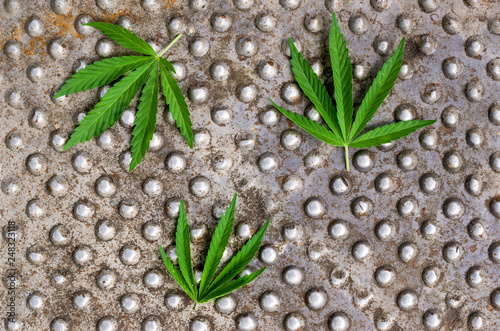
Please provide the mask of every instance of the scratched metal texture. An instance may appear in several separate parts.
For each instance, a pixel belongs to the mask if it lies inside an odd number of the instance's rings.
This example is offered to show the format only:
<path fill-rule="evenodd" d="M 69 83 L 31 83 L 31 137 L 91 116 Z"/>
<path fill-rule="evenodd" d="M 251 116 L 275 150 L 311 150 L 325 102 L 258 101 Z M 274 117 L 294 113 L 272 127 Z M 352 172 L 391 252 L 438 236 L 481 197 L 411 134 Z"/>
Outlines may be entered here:
<path fill-rule="evenodd" d="M 306 0 L 163 1 L 157 0 L 54 0 L 50 1 L 4 0 L 0 12 L 0 168 L 1 262 L 2 278 L 0 297 L 3 318 L 7 299 L 7 221 L 17 222 L 17 320 L 1 324 L 10 330 L 325 330 L 500 329 L 500 182 L 499 102 L 500 57 L 500 5 L 497 1 L 377 0 L 368 1 Z M 134 108 L 102 136 L 63 152 L 61 147 L 77 123 L 105 91 L 96 89 L 56 100 L 51 95 L 80 66 L 108 56 L 131 54 L 94 30 L 78 25 L 85 19 L 123 24 L 161 50 L 181 31 L 184 35 L 166 55 L 184 72 L 179 83 L 187 98 L 196 135 L 195 146 L 191 151 L 171 120 L 161 98 L 154 143 L 141 164 L 131 174 L 126 170 Z M 343 150 L 322 143 L 271 110 L 268 97 L 291 110 L 317 118 L 295 86 L 284 41 L 291 36 L 332 91 L 327 39 L 333 9 L 337 14 L 355 67 L 355 104 L 359 104 L 376 74 L 405 35 L 405 65 L 394 88 L 369 125 L 416 118 L 438 120 L 434 125 L 381 148 L 350 150 L 351 172 L 345 171 Z M 220 211 L 227 206 L 234 192 L 239 193 L 235 229 L 230 246 L 234 252 L 268 219 L 272 220 L 260 253 L 249 266 L 254 270 L 267 264 L 267 271 L 250 285 L 217 302 L 193 307 L 166 272 L 159 257 L 158 244 L 168 247 L 174 243 L 176 199 L 185 199 L 190 225 L 196 270 L 200 269 Z"/>

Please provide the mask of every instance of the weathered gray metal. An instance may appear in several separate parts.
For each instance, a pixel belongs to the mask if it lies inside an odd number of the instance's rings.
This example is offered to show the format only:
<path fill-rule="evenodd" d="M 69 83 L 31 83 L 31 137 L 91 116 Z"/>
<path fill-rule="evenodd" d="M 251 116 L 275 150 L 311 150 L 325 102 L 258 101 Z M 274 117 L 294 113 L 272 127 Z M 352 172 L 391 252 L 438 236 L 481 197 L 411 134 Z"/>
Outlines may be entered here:
<path fill-rule="evenodd" d="M 46 1 L 5 0 L 0 11 L 0 135 L 1 225 L 17 222 L 17 324 L 6 324 L 12 330 L 136 330 L 230 330 L 324 330 L 419 329 L 500 329 L 500 258 L 499 139 L 500 5 L 494 1 L 335 1 L 300 0 L 260 1 L 248 0 Z M 180 32 L 185 34 L 170 52 L 169 59 L 175 62 L 181 87 L 187 96 L 196 133 L 195 148 L 191 151 L 161 106 L 155 138 L 144 160 L 132 174 L 126 171 L 134 107 L 125 113 L 118 124 L 97 139 L 62 152 L 65 138 L 106 89 L 90 91 L 55 100 L 50 95 L 78 68 L 102 57 L 128 53 L 91 28 L 79 25 L 90 20 L 119 22 L 161 49 Z M 415 118 L 439 120 L 433 126 L 387 146 L 354 152 L 352 172 L 344 172 L 343 150 L 322 144 L 270 109 L 267 96 L 316 120 L 317 114 L 293 83 L 285 39 L 291 36 L 321 76 L 331 86 L 327 39 L 332 9 L 336 11 L 355 65 L 355 102 L 360 102 L 373 78 L 404 34 L 407 38 L 405 65 L 394 89 L 373 120 L 373 124 Z M 235 191 L 240 194 L 236 214 L 238 226 L 230 247 L 237 248 L 268 218 L 272 219 L 264 246 L 251 267 L 269 266 L 264 275 L 249 286 L 216 303 L 195 307 L 180 292 L 159 259 L 158 244 L 173 244 L 177 199 L 186 200 L 198 268 L 219 215 Z M 2 278 L 0 300 L 7 303 L 7 231 L 4 227 L 1 243 Z"/>

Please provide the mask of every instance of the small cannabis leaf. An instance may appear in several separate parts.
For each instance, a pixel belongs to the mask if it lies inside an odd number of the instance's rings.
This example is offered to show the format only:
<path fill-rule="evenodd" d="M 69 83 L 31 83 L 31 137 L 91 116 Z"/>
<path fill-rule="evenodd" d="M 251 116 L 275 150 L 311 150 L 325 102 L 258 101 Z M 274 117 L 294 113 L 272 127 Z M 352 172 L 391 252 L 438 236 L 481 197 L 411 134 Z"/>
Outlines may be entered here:
<path fill-rule="evenodd" d="M 322 125 L 307 118 L 280 107 L 271 100 L 272 104 L 291 121 L 315 137 L 331 145 L 344 147 L 346 168 L 349 172 L 349 166 L 348 147 L 367 148 L 381 145 L 405 136 L 423 127 L 433 124 L 435 120 L 412 120 L 389 124 L 367 132 L 359 136 L 389 93 L 394 85 L 398 76 L 402 62 L 405 39 L 403 38 L 394 54 L 383 66 L 379 72 L 361 104 L 353 120 L 354 113 L 352 92 L 353 88 L 353 81 L 351 61 L 344 37 L 341 32 L 333 12 L 329 41 L 329 47 L 333 76 L 336 107 L 323 84 L 307 61 L 297 49 L 293 42 L 289 37 L 292 71 L 300 87 L 316 108 L 328 127 Z"/>
<path fill-rule="evenodd" d="M 86 24 L 99 30 L 117 43 L 133 51 L 143 54 L 145 56 L 130 56 L 114 57 L 95 62 L 78 71 L 70 78 L 66 82 L 54 96 L 55 98 L 83 91 L 108 84 L 125 75 L 119 82 L 115 83 L 79 124 L 64 147 L 64 151 L 78 144 L 87 141 L 100 134 L 117 122 L 124 110 L 144 85 L 138 107 L 132 135 L 131 148 L 131 160 L 129 171 L 133 170 L 140 162 L 147 151 L 155 129 L 159 89 L 158 69 L 160 71 L 161 83 L 166 102 L 179 129 L 191 148 L 193 147 L 193 134 L 189 111 L 184 97 L 171 72 L 175 73 L 174 66 L 161 56 L 182 36 L 179 35 L 159 54 L 145 41 L 127 29 L 117 25 L 99 22 L 92 22 Z"/>
<path fill-rule="evenodd" d="M 215 276 L 231 234 L 234 222 L 234 213 L 237 197 L 236 192 L 230 205 L 221 218 L 212 238 L 199 285 L 197 288 L 191 261 L 190 238 L 189 226 L 186 216 L 184 203 L 181 199 L 176 236 L 176 251 L 180 268 L 175 267 L 160 245 L 159 247 L 163 261 L 168 271 L 174 279 L 196 304 L 206 303 L 214 300 L 219 297 L 224 296 L 250 283 L 264 271 L 265 267 L 253 273 L 234 279 L 250 262 L 256 255 L 269 224 L 269 219 L 264 225 L 242 248 L 220 272 L 217 276 Z"/>

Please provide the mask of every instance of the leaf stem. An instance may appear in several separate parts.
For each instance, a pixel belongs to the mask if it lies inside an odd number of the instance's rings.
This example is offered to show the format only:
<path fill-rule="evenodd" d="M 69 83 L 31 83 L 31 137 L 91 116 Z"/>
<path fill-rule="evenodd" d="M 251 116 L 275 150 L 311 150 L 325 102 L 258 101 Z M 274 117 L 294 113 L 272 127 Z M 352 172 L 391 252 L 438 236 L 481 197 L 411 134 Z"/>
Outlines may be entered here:
<path fill-rule="evenodd" d="M 196 302 L 194 308 L 194 310 L 197 310 L 199 304 Z"/>
<path fill-rule="evenodd" d="M 182 33 L 178 35 L 177 35 L 175 39 L 159 54 L 156 56 L 161 57 L 162 57 L 163 54 L 167 51 L 168 51 L 168 49 L 172 47 L 175 42 L 176 42 L 182 37 Z"/>
<path fill-rule="evenodd" d="M 348 147 L 347 145 L 344 146 L 345 150 L 345 157 L 346 169 L 349 173 L 349 162 Z"/>

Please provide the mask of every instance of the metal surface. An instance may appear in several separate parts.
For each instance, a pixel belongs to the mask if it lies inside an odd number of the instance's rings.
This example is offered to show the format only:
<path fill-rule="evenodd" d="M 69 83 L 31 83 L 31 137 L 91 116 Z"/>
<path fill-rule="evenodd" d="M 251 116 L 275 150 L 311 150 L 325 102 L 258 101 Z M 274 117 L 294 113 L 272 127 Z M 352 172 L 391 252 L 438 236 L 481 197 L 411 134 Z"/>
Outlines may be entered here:
<path fill-rule="evenodd" d="M 16 221 L 16 323 L 5 323 L 8 330 L 220 330 L 319 330 L 500 329 L 500 247 L 499 151 L 500 5 L 495 1 L 327 1 L 307 0 L 161 1 L 63 0 L 41 1 L 5 0 L 0 11 L 0 109 L 1 113 L 0 144 L 2 282 L 0 302 L 8 302 L 7 221 Z M 51 94 L 80 66 L 106 56 L 128 53 L 94 30 L 78 25 L 89 19 L 121 23 L 161 49 L 181 31 L 185 35 L 169 52 L 169 60 L 176 61 L 183 91 L 187 95 L 196 133 L 195 148 L 191 151 L 160 105 L 155 141 L 143 161 L 132 174 L 126 170 L 134 108 L 100 138 L 63 152 L 61 147 L 78 120 L 98 101 L 102 88 L 53 101 Z M 322 144 L 270 109 L 269 96 L 294 111 L 318 117 L 294 86 L 285 41 L 291 36 L 331 88 L 331 74 L 326 43 L 332 10 L 336 11 L 355 65 L 355 102 L 359 103 L 379 68 L 406 34 L 405 66 L 394 89 L 373 120 L 373 124 L 414 118 L 439 120 L 430 128 L 382 148 L 351 152 L 352 172 L 344 172 L 343 150 Z M 264 275 L 226 299 L 197 308 L 183 296 L 176 307 L 177 284 L 166 274 L 158 253 L 158 244 L 168 246 L 174 242 L 176 199 L 185 199 L 193 237 L 196 266 L 199 270 L 216 220 L 236 190 L 239 194 L 236 216 L 238 227 L 230 243 L 234 250 L 269 217 L 272 221 L 263 248 L 250 267 L 269 266 Z"/>

